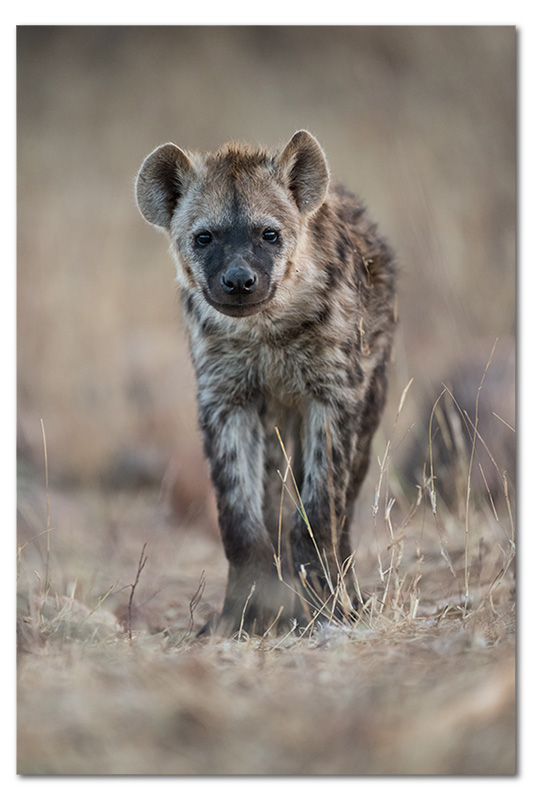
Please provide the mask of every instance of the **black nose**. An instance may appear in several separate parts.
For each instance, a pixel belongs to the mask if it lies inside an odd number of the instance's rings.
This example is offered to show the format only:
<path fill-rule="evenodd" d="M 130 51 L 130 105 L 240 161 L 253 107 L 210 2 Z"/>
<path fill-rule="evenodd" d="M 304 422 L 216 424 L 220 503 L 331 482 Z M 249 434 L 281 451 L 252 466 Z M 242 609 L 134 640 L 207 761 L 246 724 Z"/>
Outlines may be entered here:
<path fill-rule="evenodd" d="M 221 282 L 224 290 L 230 294 L 248 294 L 254 291 L 257 285 L 257 276 L 248 265 L 241 263 L 237 265 L 230 265 L 221 278 Z"/>

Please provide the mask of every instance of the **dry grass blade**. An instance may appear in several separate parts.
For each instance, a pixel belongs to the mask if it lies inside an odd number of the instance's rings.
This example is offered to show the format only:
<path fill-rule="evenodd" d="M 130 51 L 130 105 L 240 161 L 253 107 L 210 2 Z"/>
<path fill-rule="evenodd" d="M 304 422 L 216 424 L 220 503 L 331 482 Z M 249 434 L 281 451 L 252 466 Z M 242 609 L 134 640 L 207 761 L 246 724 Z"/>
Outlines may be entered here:
<path fill-rule="evenodd" d="M 504 487 L 504 494 L 508 511 L 510 521 L 511 529 L 511 539 L 510 541 L 513 549 L 515 545 L 515 530 L 513 514 L 510 501 L 508 487 L 508 482 L 507 475 L 503 471 L 502 476 Z"/>
<path fill-rule="evenodd" d="M 103 604 L 106 600 L 112 593 L 116 587 L 117 584 L 115 583 L 100 597 L 98 601 L 87 616 L 86 620 L 90 618 Z"/>
<path fill-rule="evenodd" d="M 284 606 L 281 605 L 275 617 L 272 622 L 265 631 L 265 632 L 262 636 L 263 641 L 267 638 L 271 631 L 275 629 L 280 617 L 284 610 Z"/>
<path fill-rule="evenodd" d="M 238 631 L 235 637 L 238 642 L 243 638 L 243 632 L 245 615 L 250 601 L 255 591 L 256 587 L 255 583 L 253 583 L 249 593 L 244 604 L 241 616 L 240 626 Z"/>
<path fill-rule="evenodd" d="M 374 533 L 377 549 L 378 566 L 381 582 L 385 581 L 386 572 L 383 568 L 378 540 L 377 527 L 377 519 L 384 480 L 389 467 L 392 454 L 392 443 L 398 424 L 400 415 L 405 403 L 409 390 L 414 382 L 412 377 L 408 382 L 403 391 L 397 409 L 390 437 L 387 442 L 382 460 L 378 459 L 380 470 L 378 480 L 374 494 L 374 501 L 372 510 Z M 390 501 L 386 497 L 385 501 L 388 507 Z M 390 514 L 390 506 L 386 514 Z M 390 525 L 390 518 L 387 524 Z"/>
<path fill-rule="evenodd" d="M 200 602 L 204 592 L 206 583 L 205 575 L 205 571 L 202 571 L 200 578 L 198 587 L 196 590 L 189 603 L 189 624 L 185 639 L 186 638 L 191 635 L 194 625 L 194 612 Z"/>
<path fill-rule="evenodd" d="M 514 433 L 516 433 L 516 429 L 506 421 L 494 411 L 492 411 L 492 414 L 508 428 Z"/>
<path fill-rule="evenodd" d="M 498 523 L 499 521 L 499 517 L 495 505 L 494 500 L 483 469 L 480 462 L 478 465 L 487 493 L 488 498 L 489 497 L 491 507 L 495 518 Z"/>
<path fill-rule="evenodd" d="M 36 534 L 23 544 L 17 546 L 17 577 L 20 577 L 22 560 L 22 553 L 28 545 L 35 541 L 42 536 L 46 534 L 48 535 L 54 531 L 54 527 L 50 529 L 47 529 Z"/>
<path fill-rule="evenodd" d="M 45 571 L 44 592 L 45 598 L 48 594 L 50 585 L 50 542 L 51 520 L 50 509 L 49 480 L 48 455 L 44 421 L 41 417 L 40 423 L 41 427 L 44 453 L 45 475 L 46 501 L 46 520 L 47 546 Z"/>
<path fill-rule="evenodd" d="M 332 445 L 331 430 L 329 418 L 325 414 L 325 423 L 326 441 L 328 468 L 328 488 L 330 512 L 332 545 L 336 560 L 337 559 L 338 547 L 338 539 L 337 524 L 335 506 L 335 495 L 333 475 L 333 464 Z"/>
<path fill-rule="evenodd" d="M 429 446 L 430 468 L 429 485 L 430 483 L 430 496 L 431 506 L 436 527 L 439 536 L 441 548 L 441 552 L 454 578 L 456 577 L 456 572 L 449 554 L 442 529 L 437 514 L 437 504 L 436 500 L 437 496 L 434 483 L 435 478 L 434 469 L 433 438 L 433 432 L 432 428 L 436 410 L 441 399 L 447 390 L 446 386 L 439 395 L 433 406 L 429 422 Z"/>
<path fill-rule="evenodd" d="M 470 511 L 471 485 L 473 462 L 476 448 L 477 432 L 479 420 L 479 400 L 481 391 L 489 368 L 493 358 L 498 339 L 496 339 L 484 371 L 476 394 L 475 405 L 474 431 L 468 469 L 465 517 L 465 557 L 464 562 L 465 584 L 465 614 L 469 596 L 469 579 L 470 575 L 469 556 L 469 529 Z"/>
<path fill-rule="evenodd" d="M 282 476 L 280 471 L 277 472 L 282 482 L 282 487 L 279 510 L 278 531 L 278 544 L 277 555 L 275 555 L 275 562 L 279 580 L 283 582 L 282 571 L 282 560 L 281 555 L 282 539 L 283 507 L 287 480 L 290 470 L 290 460 L 286 467 L 284 476 Z M 292 556 L 289 541 L 289 546 L 286 548 L 287 556 L 290 561 L 289 568 L 292 574 Z"/>
<path fill-rule="evenodd" d="M 430 499 L 433 513 L 436 514 L 436 501 L 437 493 L 436 495 L 434 480 L 435 480 L 434 467 L 433 440 L 433 420 L 435 416 L 438 405 L 441 399 L 446 392 L 446 388 L 444 388 L 437 398 L 432 409 L 429 421 L 429 450 L 430 472 L 429 480 L 430 488 Z"/>

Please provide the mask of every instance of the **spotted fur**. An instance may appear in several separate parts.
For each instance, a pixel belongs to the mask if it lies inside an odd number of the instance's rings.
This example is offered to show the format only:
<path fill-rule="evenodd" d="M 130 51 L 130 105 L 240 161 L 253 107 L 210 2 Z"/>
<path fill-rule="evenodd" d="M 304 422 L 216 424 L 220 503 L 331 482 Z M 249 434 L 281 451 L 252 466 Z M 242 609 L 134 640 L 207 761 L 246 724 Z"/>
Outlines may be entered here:
<path fill-rule="evenodd" d="M 293 603 L 297 593 L 287 591 L 279 579 L 273 563 L 279 547 L 280 472 L 286 468 L 275 428 L 287 446 L 292 442 L 293 467 L 308 521 L 297 510 L 282 542 L 282 575 L 302 591 L 301 574 L 326 601 L 328 590 L 323 567 L 334 585 L 339 567 L 350 554 L 349 529 L 353 506 L 368 467 L 371 441 L 383 411 L 395 319 L 395 269 L 393 256 L 355 195 L 330 182 L 326 159 L 316 139 L 300 130 L 282 151 L 273 153 L 231 143 L 211 155 L 186 153 L 173 144 L 162 145 L 145 159 L 136 182 L 137 203 L 144 218 L 167 232 L 175 262 L 198 388 L 199 419 L 217 499 L 220 529 L 229 566 L 226 596 L 219 624 L 221 631 L 231 633 L 244 621 L 246 629 L 264 630 L 283 603 L 286 613 L 304 619 L 305 604 Z"/>

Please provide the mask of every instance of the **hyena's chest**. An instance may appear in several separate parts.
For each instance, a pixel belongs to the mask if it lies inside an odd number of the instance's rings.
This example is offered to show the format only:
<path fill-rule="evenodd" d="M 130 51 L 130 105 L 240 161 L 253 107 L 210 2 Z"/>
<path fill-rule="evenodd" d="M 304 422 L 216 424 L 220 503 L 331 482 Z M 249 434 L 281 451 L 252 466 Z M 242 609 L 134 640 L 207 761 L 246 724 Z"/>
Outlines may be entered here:
<path fill-rule="evenodd" d="M 291 341 L 266 341 L 253 337 L 219 339 L 206 349 L 205 355 L 197 366 L 197 375 L 201 383 L 217 384 L 218 390 L 235 399 L 259 395 L 275 399 L 277 403 L 287 407 L 297 406 L 305 399 L 312 396 L 317 386 L 333 368 L 331 356 L 321 348 Z"/>
<path fill-rule="evenodd" d="M 288 344 L 276 346 L 268 344 L 262 344 L 255 347 L 250 347 L 246 359 L 257 386 L 267 395 L 277 399 L 280 403 L 290 406 L 297 404 L 308 395 L 313 383 L 314 374 L 317 368 L 316 359 L 305 349 L 299 349 Z"/>

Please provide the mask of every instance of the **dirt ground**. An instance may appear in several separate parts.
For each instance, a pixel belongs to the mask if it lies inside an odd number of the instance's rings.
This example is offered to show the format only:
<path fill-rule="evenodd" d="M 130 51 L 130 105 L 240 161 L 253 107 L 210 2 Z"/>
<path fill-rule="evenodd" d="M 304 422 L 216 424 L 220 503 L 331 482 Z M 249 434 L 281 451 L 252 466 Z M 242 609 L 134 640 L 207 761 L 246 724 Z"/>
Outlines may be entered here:
<path fill-rule="evenodd" d="M 512 775 L 515 769 L 515 626 L 512 554 L 495 519 L 479 511 L 472 519 L 468 561 L 469 601 L 465 600 L 464 533 L 448 519 L 446 530 L 437 531 L 430 510 L 421 506 L 401 535 L 386 543 L 384 525 L 357 550 L 356 578 L 368 605 L 357 622 L 349 625 L 331 624 L 271 636 L 197 639 L 195 633 L 222 602 L 226 568 L 220 542 L 192 523 L 177 526 L 157 493 L 48 492 L 51 534 L 30 535 L 31 518 L 46 514 L 46 492 L 34 488 L 21 508 L 21 526 L 26 532 L 19 551 L 19 634 L 18 772 L 28 775 L 176 774 L 181 775 Z M 147 559 L 133 594 L 130 625 L 128 605 L 144 545 Z"/>

